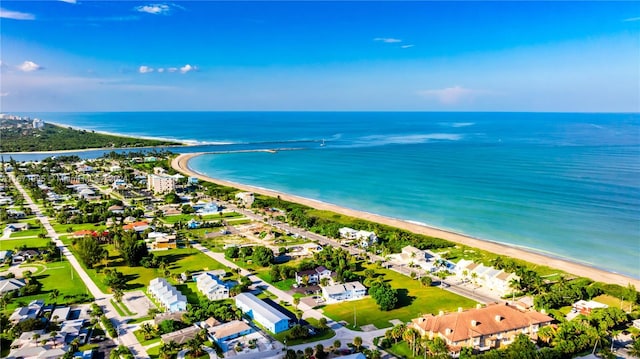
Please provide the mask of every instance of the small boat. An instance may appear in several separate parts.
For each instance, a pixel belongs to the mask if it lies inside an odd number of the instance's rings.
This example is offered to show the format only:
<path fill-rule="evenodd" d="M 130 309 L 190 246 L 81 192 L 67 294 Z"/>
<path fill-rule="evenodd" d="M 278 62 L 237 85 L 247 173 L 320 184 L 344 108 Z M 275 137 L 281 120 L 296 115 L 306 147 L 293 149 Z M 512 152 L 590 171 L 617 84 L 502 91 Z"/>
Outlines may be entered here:
<path fill-rule="evenodd" d="M 321 144 L 319 145 L 322 147 L 326 146 L 325 145 L 325 140 L 323 139 Z"/>

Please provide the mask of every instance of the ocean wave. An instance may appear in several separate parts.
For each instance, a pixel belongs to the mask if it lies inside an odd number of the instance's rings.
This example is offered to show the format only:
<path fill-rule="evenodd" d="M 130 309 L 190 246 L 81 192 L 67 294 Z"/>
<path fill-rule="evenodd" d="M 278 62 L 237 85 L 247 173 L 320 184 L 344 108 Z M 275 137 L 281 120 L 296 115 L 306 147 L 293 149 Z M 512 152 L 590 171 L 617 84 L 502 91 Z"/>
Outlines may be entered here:
<path fill-rule="evenodd" d="M 440 122 L 439 125 L 444 126 L 456 128 L 467 127 L 475 125 L 475 122 Z"/>
<path fill-rule="evenodd" d="M 428 134 L 396 135 L 374 135 L 362 137 L 358 140 L 354 141 L 357 143 L 375 145 L 402 144 L 416 144 L 425 143 L 433 141 L 456 141 L 460 140 L 464 137 L 462 134 L 440 133 L 430 133 Z"/>

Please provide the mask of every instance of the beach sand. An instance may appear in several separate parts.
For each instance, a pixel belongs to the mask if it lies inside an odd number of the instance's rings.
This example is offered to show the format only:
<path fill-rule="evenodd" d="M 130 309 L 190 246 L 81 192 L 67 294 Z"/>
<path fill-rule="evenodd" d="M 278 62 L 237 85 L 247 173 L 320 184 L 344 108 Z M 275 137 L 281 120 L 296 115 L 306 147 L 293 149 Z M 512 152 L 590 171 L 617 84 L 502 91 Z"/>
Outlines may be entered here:
<path fill-rule="evenodd" d="M 618 284 L 624 286 L 631 284 L 640 289 L 640 280 L 581 264 L 502 244 L 475 238 L 444 230 L 370 213 L 350 209 L 327 203 L 293 195 L 228 181 L 208 177 L 191 170 L 188 166 L 188 161 L 192 158 L 205 153 L 189 153 L 180 155 L 171 162 L 173 168 L 187 175 L 218 184 L 237 188 L 243 190 L 274 197 L 280 196 L 283 200 L 299 203 L 317 209 L 331 211 L 337 213 L 399 228 L 420 234 L 444 239 L 457 243 L 505 256 L 521 259 L 531 263 L 543 265 L 558 269 L 568 273 L 606 283 Z"/>

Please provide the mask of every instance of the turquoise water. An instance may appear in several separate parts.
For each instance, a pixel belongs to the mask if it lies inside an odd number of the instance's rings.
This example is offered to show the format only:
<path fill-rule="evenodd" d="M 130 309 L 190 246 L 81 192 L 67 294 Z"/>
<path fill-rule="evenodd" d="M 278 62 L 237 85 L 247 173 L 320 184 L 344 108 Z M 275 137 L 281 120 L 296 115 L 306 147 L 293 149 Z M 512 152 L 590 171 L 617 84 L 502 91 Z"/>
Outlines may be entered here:
<path fill-rule="evenodd" d="M 196 141 L 205 144 L 197 150 L 300 147 L 306 150 L 200 156 L 189 164 L 196 171 L 215 177 L 277 190 L 382 215 L 424 223 L 477 237 L 525 247 L 640 278 L 640 116 L 636 114 L 434 113 L 202 113 L 39 114 L 42 118 L 98 130 Z M 222 146 L 205 145 L 213 142 L 226 142 Z"/>

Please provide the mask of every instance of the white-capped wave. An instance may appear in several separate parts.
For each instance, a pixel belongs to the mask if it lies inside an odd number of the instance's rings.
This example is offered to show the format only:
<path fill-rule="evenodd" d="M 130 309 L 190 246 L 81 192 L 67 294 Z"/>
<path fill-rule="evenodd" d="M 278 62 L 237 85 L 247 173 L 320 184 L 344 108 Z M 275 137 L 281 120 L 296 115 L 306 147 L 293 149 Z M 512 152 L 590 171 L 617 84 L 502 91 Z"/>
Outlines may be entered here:
<path fill-rule="evenodd" d="M 362 137 L 358 142 L 365 144 L 376 145 L 399 144 L 413 144 L 426 143 L 432 141 L 457 141 L 462 139 L 463 135 L 459 134 L 441 133 L 431 133 L 427 134 L 397 135 L 374 135 Z"/>
<path fill-rule="evenodd" d="M 475 122 L 440 122 L 439 125 L 444 126 L 456 128 L 466 127 L 475 125 Z"/>

